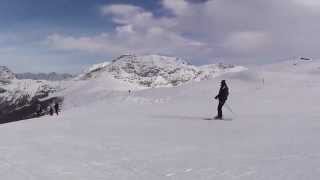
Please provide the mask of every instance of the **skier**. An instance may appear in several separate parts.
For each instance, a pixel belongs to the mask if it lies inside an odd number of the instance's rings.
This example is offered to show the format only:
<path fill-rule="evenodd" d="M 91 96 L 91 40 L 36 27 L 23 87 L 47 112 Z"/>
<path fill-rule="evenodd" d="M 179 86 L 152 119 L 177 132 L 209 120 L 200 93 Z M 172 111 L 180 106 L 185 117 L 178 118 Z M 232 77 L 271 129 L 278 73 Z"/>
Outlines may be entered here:
<path fill-rule="evenodd" d="M 49 104 L 48 109 L 49 113 L 52 117 L 53 113 L 54 115 L 54 111 L 51 104 L 50 106 Z"/>
<path fill-rule="evenodd" d="M 225 103 L 227 99 L 229 94 L 229 90 L 225 80 L 222 80 L 221 83 L 220 89 L 218 95 L 214 98 L 219 100 L 218 109 L 217 107 L 218 115 L 213 119 L 222 119 L 223 115 L 222 117 L 222 108 Z"/>
<path fill-rule="evenodd" d="M 36 106 L 36 110 L 37 116 L 41 116 L 42 110 L 41 105 L 39 102 Z"/>
<path fill-rule="evenodd" d="M 57 116 L 59 113 L 59 103 L 57 101 L 54 106 L 54 110 L 55 110 Z"/>

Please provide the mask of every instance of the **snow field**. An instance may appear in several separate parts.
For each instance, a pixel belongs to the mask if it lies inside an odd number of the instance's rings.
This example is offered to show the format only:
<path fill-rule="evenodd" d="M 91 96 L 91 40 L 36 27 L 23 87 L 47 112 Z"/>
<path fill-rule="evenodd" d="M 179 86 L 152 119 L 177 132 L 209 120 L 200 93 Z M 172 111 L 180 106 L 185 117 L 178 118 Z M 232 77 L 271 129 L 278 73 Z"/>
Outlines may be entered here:
<path fill-rule="evenodd" d="M 212 80 L 189 83 L 179 87 L 136 90 L 129 94 L 124 86 L 109 96 L 95 97 L 105 90 L 100 83 L 89 86 L 74 86 L 72 90 L 64 92 L 75 96 L 66 96 L 66 103 L 73 102 L 77 106 L 68 106 L 59 117 L 47 117 L 1 125 L 0 138 L 1 143 L 0 174 L 3 179 L 81 179 L 134 179 L 139 180 L 162 179 L 205 180 L 220 179 L 267 180 L 271 179 L 288 180 L 315 179 L 320 175 L 320 145 L 317 138 L 320 134 L 320 104 L 318 100 L 320 87 L 318 77 L 307 72 L 315 67 L 302 66 L 299 73 L 281 69 L 251 70 L 234 74 L 227 74 Z M 225 120 L 204 120 L 215 115 L 217 102 L 212 99 L 217 94 L 220 79 L 226 79 L 230 89 L 230 95 L 228 103 L 235 113 L 234 115 L 225 108 Z M 96 99 L 87 104 L 90 98 Z"/>

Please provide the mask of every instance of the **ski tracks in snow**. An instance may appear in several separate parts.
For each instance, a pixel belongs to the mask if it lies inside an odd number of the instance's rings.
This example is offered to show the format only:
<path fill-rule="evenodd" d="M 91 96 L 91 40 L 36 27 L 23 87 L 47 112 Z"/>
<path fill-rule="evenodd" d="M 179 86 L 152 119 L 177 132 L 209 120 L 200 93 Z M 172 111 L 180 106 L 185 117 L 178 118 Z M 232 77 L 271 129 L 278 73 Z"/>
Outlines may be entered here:
<path fill-rule="evenodd" d="M 257 172 L 253 169 L 255 168 L 248 168 L 243 171 L 229 170 L 218 170 L 215 168 L 207 168 L 201 169 L 185 168 L 187 169 L 178 170 L 169 172 L 165 174 L 166 177 L 172 179 L 182 179 L 187 177 L 185 176 L 191 176 L 195 178 L 206 179 L 210 179 L 220 177 L 218 178 L 237 179 L 246 178 L 255 174 Z"/>

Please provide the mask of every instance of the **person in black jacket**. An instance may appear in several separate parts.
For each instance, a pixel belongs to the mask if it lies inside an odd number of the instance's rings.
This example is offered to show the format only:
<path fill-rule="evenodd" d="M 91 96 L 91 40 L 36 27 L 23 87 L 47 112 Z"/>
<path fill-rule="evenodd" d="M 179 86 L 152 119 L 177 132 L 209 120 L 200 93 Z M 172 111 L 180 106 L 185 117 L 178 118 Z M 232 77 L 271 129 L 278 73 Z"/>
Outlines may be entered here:
<path fill-rule="evenodd" d="M 54 105 L 54 109 L 57 116 L 58 115 L 60 110 L 59 105 L 59 103 L 57 101 Z"/>
<path fill-rule="evenodd" d="M 37 103 L 36 106 L 36 112 L 37 116 L 41 116 L 42 112 L 42 108 L 40 103 Z"/>
<path fill-rule="evenodd" d="M 52 106 L 53 105 L 49 105 L 48 107 L 48 111 L 51 116 L 54 114 L 54 110 Z"/>
<path fill-rule="evenodd" d="M 229 90 L 225 80 L 222 80 L 221 83 L 220 89 L 218 95 L 214 98 L 219 100 L 218 109 L 217 107 L 218 113 L 218 115 L 214 118 L 217 119 L 222 119 L 222 108 L 225 103 L 227 99 L 229 94 Z"/>

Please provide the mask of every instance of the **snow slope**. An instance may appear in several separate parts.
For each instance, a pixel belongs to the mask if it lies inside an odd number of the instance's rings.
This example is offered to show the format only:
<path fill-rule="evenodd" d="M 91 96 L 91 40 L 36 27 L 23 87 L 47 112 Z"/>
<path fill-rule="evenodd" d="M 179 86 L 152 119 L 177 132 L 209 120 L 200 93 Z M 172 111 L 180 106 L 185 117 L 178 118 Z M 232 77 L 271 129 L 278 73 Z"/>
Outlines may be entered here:
<path fill-rule="evenodd" d="M 318 61 L 312 67 L 307 64 L 301 64 L 299 72 L 293 71 L 295 67 L 277 68 L 283 64 L 276 64 L 242 72 L 229 73 L 214 79 L 186 84 L 179 87 L 147 89 L 130 93 L 123 91 L 116 91 L 113 95 L 101 97 L 100 101 L 90 103 L 86 106 L 76 107 L 65 110 L 59 117 L 47 117 L 2 125 L 0 132 L 0 151 L 2 155 L 0 159 L 0 174 L 3 179 L 41 179 L 78 180 L 119 179 L 142 180 L 158 179 L 209 180 L 215 179 L 224 180 L 236 179 L 245 180 L 288 180 L 317 179 L 320 174 L 320 145 L 318 141 L 320 134 L 320 103 L 319 99 L 320 81 L 318 74 L 309 73 L 310 68 L 320 65 Z M 204 120 L 214 116 L 217 103 L 212 99 L 216 95 L 220 79 L 226 79 L 230 89 L 230 97 L 228 102 L 235 114 L 224 109 L 226 120 Z"/>
<path fill-rule="evenodd" d="M 103 74 L 99 78 L 86 80 L 73 80 L 61 82 L 61 87 L 63 87 L 63 90 L 58 92 L 51 95 L 52 96 L 64 97 L 64 101 L 63 105 L 65 109 L 69 109 L 75 107 L 83 106 L 110 98 L 117 97 L 117 94 L 121 94 L 126 93 L 130 90 L 135 90 L 146 89 L 138 85 L 126 82 L 120 81 L 111 77 L 107 74 Z"/>
<path fill-rule="evenodd" d="M 211 79 L 228 73 L 240 72 L 246 70 L 246 68 L 241 66 L 218 64 L 213 64 L 202 66 L 194 66 L 179 58 L 166 56 L 154 55 L 139 56 L 133 55 L 124 55 L 115 59 L 111 62 L 106 62 L 94 65 L 72 80 L 63 82 L 62 86 L 65 90 L 52 95 L 55 96 L 64 96 L 64 108 L 68 108 L 77 107 L 100 101 L 107 98 L 115 98 L 122 94 L 127 95 L 129 91 L 135 92 L 144 89 L 166 87 L 172 87 L 181 85 L 195 81 L 199 81 Z"/>

